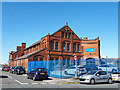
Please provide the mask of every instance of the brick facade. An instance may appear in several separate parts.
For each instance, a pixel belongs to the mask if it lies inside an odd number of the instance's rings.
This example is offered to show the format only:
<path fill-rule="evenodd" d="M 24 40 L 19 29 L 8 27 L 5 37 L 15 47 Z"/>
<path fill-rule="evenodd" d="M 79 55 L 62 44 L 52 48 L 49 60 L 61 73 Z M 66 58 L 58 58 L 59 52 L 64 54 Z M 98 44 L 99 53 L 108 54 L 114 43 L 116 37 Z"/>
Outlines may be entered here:
<path fill-rule="evenodd" d="M 86 36 L 84 39 L 79 38 L 71 29 L 67 24 L 60 29 L 54 33 L 50 35 L 49 33 L 44 37 L 40 40 L 36 42 L 30 46 L 26 48 L 26 43 L 22 43 L 22 46 L 17 46 L 17 50 L 14 52 L 15 51 L 11 51 L 9 54 L 9 65 L 12 66 L 23 66 L 27 71 L 28 61 L 32 61 L 37 60 L 37 61 L 44 60 L 67 60 L 71 59 L 72 60 L 74 59 L 73 54 L 76 54 L 78 60 L 79 59 L 85 59 L 90 58 L 99 59 L 100 57 L 100 41 L 98 36 L 97 38 L 92 40 L 88 40 Z M 94 50 L 95 51 L 86 52 L 86 48 L 89 49 L 93 48 Z"/>

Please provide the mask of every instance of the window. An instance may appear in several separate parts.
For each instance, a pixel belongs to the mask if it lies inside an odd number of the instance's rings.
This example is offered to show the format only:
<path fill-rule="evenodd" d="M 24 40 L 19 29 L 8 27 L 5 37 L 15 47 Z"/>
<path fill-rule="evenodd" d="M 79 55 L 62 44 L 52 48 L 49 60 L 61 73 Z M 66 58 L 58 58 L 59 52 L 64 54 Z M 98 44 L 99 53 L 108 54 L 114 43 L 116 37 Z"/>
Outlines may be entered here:
<path fill-rule="evenodd" d="M 39 60 L 42 61 L 43 59 L 42 55 Z"/>
<path fill-rule="evenodd" d="M 67 32 L 65 35 L 65 38 L 67 38 Z"/>
<path fill-rule="evenodd" d="M 73 45 L 74 51 L 76 51 L 76 44 Z"/>
<path fill-rule="evenodd" d="M 63 50 L 65 50 L 65 44 L 67 43 L 63 43 Z"/>
<path fill-rule="evenodd" d="M 51 50 L 55 49 L 54 48 L 54 42 L 51 42 Z"/>
<path fill-rule="evenodd" d="M 69 51 L 69 45 L 71 44 L 67 43 L 67 51 Z"/>
<path fill-rule="evenodd" d="M 16 54 L 15 57 L 16 58 L 19 56 Z"/>
<path fill-rule="evenodd" d="M 100 70 L 96 75 L 98 74 L 101 75 L 102 74 Z"/>
<path fill-rule="evenodd" d="M 45 43 L 45 49 L 46 47 L 46 41 Z"/>
<path fill-rule="evenodd" d="M 68 35 L 68 38 L 70 38 L 70 32 Z"/>
<path fill-rule="evenodd" d="M 79 51 L 79 43 L 77 46 L 77 51 Z"/>
<path fill-rule="evenodd" d="M 36 55 L 34 58 L 34 61 L 38 61 L 38 57 Z"/>
<path fill-rule="evenodd" d="M 64 38 L 64 33 L 62 31 L 62 38 Z"/>
<path fill-rule="evenodd" d="M 56 42 L 55 47 L 56 50 L 58 50 L 58 42 Z"/>
<path fill-rule="evenodd" d="M 108 72 L 102 71 L 102 75 L 106 75 L 107 73 Z"/>

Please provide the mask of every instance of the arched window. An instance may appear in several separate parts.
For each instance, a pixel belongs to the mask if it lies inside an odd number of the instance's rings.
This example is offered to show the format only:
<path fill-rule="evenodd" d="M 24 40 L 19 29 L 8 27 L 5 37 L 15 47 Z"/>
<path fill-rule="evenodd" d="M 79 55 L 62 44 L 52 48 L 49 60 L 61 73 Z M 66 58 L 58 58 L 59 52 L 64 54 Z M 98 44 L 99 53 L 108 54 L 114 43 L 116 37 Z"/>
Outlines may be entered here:
<path fill-rule="evenodd" d="M 66 43 L 63 43 L 63 49 L 65 52 L 65 47 Z"/>
<path fill-rule="evenodd" d="M 58 42 L 56 42 L 55 45 L 55 49 L 58 50 Z"/>
<path fill-rule="evenodd" d="M 36 56 L 34 56 L 34 61 L 38 61 L 38 57 Z"/>
<path fill-rule="evenodd" d="M 54 42 L 52 40 L 51 45 L 51 50 L 55 49 L 54 48 Z"/>
<path fill-rule="evenodd" d="M 69 48 L 70 44 L 68 42 L 67 44 L 67 51 L 69 51 Z"/>
<path fill-rule="evenodd" d="M 43 60 L 43 56 L 41 56 L 39 60 L 42 61 Z"/>
<path fill-rule="evenodd" d="M 70 32 L 68 35 L 68 38 L 70 38 Z"/>
<path fill-rule="evenodd" d="M 76 44 L 74 42 L 73 47 L 74 51 L 76 51 Z"/>
<path fill-rule="evenodd" d="M 79 51 L 79 43 L 77 46 L 77 51 Z"/>
<path fill-rule="evenodd" d="M 64 32 L 62 32 L 62 38 L 64 38 Z"/>
<path fill-rule="evenodd" d="M 67 32 L 65 35 L 65 38 L 67 38 Z"/>

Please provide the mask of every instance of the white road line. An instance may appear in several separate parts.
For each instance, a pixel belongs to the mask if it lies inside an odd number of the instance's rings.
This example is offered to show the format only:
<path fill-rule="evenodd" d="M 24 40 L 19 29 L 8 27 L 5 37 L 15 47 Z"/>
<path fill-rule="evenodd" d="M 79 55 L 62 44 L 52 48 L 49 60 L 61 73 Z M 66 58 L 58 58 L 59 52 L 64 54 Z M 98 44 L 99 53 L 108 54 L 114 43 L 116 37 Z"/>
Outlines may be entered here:
<path fill-rule="evenodd" d="M 51 84 L 56 84 L 54 83 L 48 83 Z"/>
<path fill-rule="evenodd" d="M 33 84 L 39 84 L 37 83 L 30 83 Z"/>
<path fill-rule="evenodd" d="M 9 78 L 13 78 L 11 76 L 7 75 Z"/>
<path fill-rule="evenodd" d="M 48 84 L 46 83 L 39 83 L 42 84 Z"/>
<path fill-rule="evenodd" d="M 22 83 L 19 81 L 15 79 L 15 81 L 19 83 L 20 84 L 29 84 L 27 83 Z"/>
<path fill-rule="evenodd" d="M 9 78 L 13 78 L 12 77 L 4 73 L 3 75 L 5 75 L 9 77 Z"/>

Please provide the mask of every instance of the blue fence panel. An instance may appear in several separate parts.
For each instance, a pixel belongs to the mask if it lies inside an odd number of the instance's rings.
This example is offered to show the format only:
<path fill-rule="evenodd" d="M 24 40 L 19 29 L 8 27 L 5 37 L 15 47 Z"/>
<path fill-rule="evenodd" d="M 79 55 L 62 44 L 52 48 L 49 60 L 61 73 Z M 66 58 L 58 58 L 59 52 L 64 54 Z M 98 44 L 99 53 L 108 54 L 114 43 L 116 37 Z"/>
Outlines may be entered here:
<path fill-rule="evenodd" d="M 85 59 L 87 60 L 81 59 L 76 60 L 78 61 L 72 60 L 50 60 L 46 61 L 48 60 L 38 61 L 29 61 L 28 64 L 28 71 L 29 71 L 33 68 L 46 68 L 49 76 L 51 77 L 62 78 L 74 78 L 77 72 L 77 76 L 78 78 L 81 74 L 82 75 L 81 71 L 80 71 L 82 67 L 86 69 L 87 71 L 88 72 L 94 70 L 104 70 L 110 73 L 113 73 L 113 71 L 120 71 L 120 60 L 116 60 L 102 59 Z"/>

